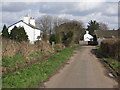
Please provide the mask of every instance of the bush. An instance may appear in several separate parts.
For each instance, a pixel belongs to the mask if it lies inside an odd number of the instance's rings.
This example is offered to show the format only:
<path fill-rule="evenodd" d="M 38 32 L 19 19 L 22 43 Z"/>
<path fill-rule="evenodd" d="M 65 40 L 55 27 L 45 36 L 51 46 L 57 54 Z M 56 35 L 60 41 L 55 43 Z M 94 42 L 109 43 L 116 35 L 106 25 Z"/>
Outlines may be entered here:
<path fill-rule="evenodd" d="M 102 41 L 101 44 L 100 48 L 102 52 L 108 56 L 109 57 L 114 58 L 118 60 L 119 60 L 120 56 L 120 39 L 106 39 Z"/>
<path fill-rule="evenodd" d="M 51 44 L 52 46 L 52 42 L 55 42 L 56 44 L 56 40 L 55 37 L 56 39 L 55 34 L 52 34 L 50 37 L 49 41 Z"/>
<path fill-rule="evenodd" d="M 62 44 L 56 44 L 52 47 L 54 47 L 55 51 L 59 52 L 66 47 Z"/>
<path fill-rule="evenodd" d="M 19 50 L 19 43 L 9 39 L 2 39 L 2 57 L 11 57 L 15 55 Z"/>
<path fill-rule="evenodd" d="M 3 43 L 2 48 L 2 57 L 11 57 L 17 54 L 20 54 L 24 56 L 27 56 L 33 53 L 38 51 L 44 53 L 42 54 L 47 55 L 54 52 L 54 51 L 51 46 L 51 45 L 41 40 L 42 41 L 36 41 L 35 44 L 31 44 L 28 42 L 18 42 L 13 40 L 7 39 L 2 39 L 2 45 Z"/>
<path fill-rule="evenodd" d="M 64 34 L 64 36 L 62 40 L 64 45 L 66 46 L 70 46 L 70 45 L 72 42 L 73 37 L 73 33 L 74 32 L 70 31 L 66 34 Z"/>
<path fill-rule="evenodd" d="M 45 42 L 45 41 L 40 40 L 39 42 L 39 40 L 35 42 L 35 44 L 37 48 L 37 50 L 42 52 L 43 55 L 49 55 L 49 54 L 54 52 L 54 50 L 53 50 L 51 45 L 50 44 Z"/>
<path fill-rule="evenodd" d="M 27 56 L 33 53 L 38 51 L 38 50 L 34 44 L 29 44 L 29 42 L 20 42 L 19 45 L 19 49 L 18 53 L 24 55 L 22 56 Z"/>
<path fill-rule="evenodd" d="M 53 41 L 55 44 L 56 44 L 60 43 L 60 39 L 59 34 L 52 34 L 49 39 L 49 41 L 51 44 L 51 46 Z"/>

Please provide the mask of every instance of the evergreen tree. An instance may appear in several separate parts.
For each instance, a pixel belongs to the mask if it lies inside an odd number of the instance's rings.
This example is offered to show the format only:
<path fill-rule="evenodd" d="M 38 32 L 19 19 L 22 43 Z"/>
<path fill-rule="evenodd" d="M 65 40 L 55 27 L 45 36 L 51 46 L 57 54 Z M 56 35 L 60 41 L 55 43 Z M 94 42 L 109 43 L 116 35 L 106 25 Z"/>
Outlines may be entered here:
<path fill-rule="evenodd" d="M 89 34 L 94 35 L 94 30 L 98 30 L 99 28 L 99 23 L 95 21 L 93 21 L 91 20 L 88 24 L 87 28 L 88 26 L 87 30 L 91 33 Z"/>
<path fill-rule="evenodd" d="M 19 30 L 18 37 L 18 41 L 28 41 L 28 36 L 25 31 L 23 27 L 19 27 L 18 30 L 19 28 L 18 32 Z"/>
<path fill-rule="evenodd" d="M 2 37 L 5 38 L 9 38 L 8 28 L 7 28 L 5 24 L 3 27 L 2 33 Z"/>
<path fill-rule="evenodd" d="M 16 25 L 12 30 L 10 36 L 11 39 L 21 42 L 22 41 L 27 41 L 28 40 L 28 36 L 27 36 L 25 31 L 23 27 L 21 27 L 17 28 Z"/>
<path fill-rule="evenodd" d="M 11 30 L 10 37 L 12 40 L 16 40 L 17 42 L 18 36 L 18 32 L 19 34 L 18 29 L 16 26 Z"/>

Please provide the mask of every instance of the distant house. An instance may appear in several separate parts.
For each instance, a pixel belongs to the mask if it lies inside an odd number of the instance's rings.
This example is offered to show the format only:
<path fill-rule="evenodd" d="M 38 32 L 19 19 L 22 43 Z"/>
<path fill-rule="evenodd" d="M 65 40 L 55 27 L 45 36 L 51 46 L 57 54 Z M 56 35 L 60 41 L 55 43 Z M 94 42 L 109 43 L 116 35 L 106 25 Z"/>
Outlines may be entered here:
<path fill-rule="evenodd" d="M 86 31 L 86 34 L 84 36 L 84 41 L 93 41 L 93 36 L 89 34 L 89 31 Z"/>
<path fill-rule="evenodd" d="M 22 19 L 24 20 L 21 20 L 13 24 L 8 27 L 8 32 L 10 33 L 12 29 L 16 26 L 17 27 L 23 27 L 24 28 L 27 35 L 28 35 L 28 39 L 30 40 L 30 43 L 34 43 L 35 41 L 39 39 L 40 40 L 41 40 L 41 36 L 40 38 L 42 31 L 40 29 L 35 26 L 35 19 L 31 17 L 27 16 L 26 16 Z"/>
<path fill-rule="evenodd" d="M 119 34 L 118 36 L 118 30 L 96 30 L 94 31 L 97 37 L 97 39 L 99 43 L 100 44 L 103 39 L 112 38 L 118 38 Z"/>

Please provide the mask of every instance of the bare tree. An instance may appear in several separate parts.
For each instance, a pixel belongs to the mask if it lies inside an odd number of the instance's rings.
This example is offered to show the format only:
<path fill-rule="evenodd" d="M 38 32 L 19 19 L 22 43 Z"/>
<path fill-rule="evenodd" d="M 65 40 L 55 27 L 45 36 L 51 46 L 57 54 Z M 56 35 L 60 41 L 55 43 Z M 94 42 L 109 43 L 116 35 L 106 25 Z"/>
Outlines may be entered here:
<path fill-rule="evenodd" d="M 99 23 L 99 30 L 108 30 L 108 25 L 104 23 Z"/>
<path fill-rule="evenodd" d="M 43 15 L 45 16 L 42 16 L 38 18 L 37 17 L 36 23 L 37 25 L 42 31 L 47 33 L 51 28 L 52 20 L 52 16 L 47 15 Z"/>
<path fill-rule="evenodd" d="M 44 39 L 48 39 L 47 35 L 48 36 L 49 35 L 50 36 L 52 34 L 57 32 L 55 31 L 59 32 L 56 27 L 57 27 L 62 24 L 69 21 L 68 19 L 61 18 L 54 16 L 46 15 L 44 15 L 42 16 L 38 18 L 37 17 L 36 24 L 40 29 L 41 30 L 43 31 L 43 37 Z"/>
<path fill-rule="evenodd" d="M 69 22 L 70 22 L 70 20 L 63 18 L 58 17 L 54 17 L 53 20 L 53 22 L 54 28 L 53 28 L 56 33 L 59 31 L 57 27 L 58 27 L 62 24 Z"/>
<path fill-rule="evenodd" d="M 46 15 L 42 16 L 38 18 L 37 17 L 36 24 L 40 29 L 41 30 L 43 31 L 43 39 L 46 41 L 48 39 L 47 35 L 50 34 L 51 34 L 52 26 L 52 19 L 53 17 L 49 15 Z"/>

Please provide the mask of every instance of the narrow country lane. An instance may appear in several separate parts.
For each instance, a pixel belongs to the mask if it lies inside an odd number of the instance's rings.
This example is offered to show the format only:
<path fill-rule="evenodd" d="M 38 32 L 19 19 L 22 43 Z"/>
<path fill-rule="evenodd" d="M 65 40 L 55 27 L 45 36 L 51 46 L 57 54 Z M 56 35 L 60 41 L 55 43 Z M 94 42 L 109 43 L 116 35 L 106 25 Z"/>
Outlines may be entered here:
<path fill-rule="evenodd" d="M 112 88 L 116 86 L 117 86 L 118 83 L 113 79 L 107 76 L 106 71 L 106 70 L 96 57 L 91 53 L 91 50 L 95 48 L 94 46 L 83 46 L 78 52 L 77 50 L 74 56 L 70 58 L 69 62 L 66 62 L 70 64 L 66 64 L 64 68 L 60 70 L 57 74 L 52 77 L 46 82 L 44 84 L 46 89 L 47 88 Z"/>

